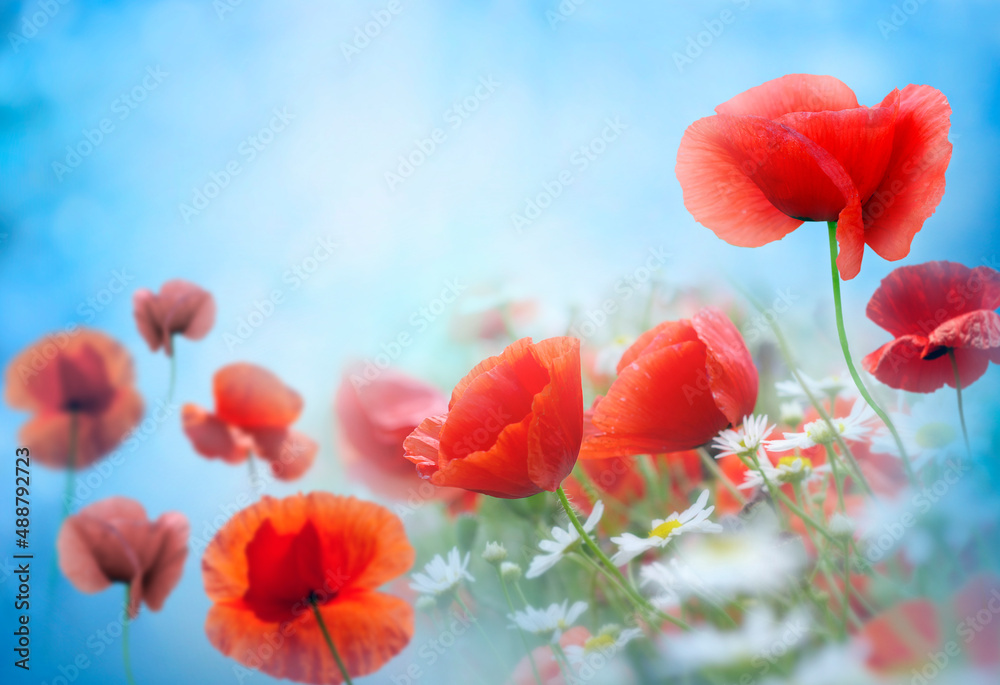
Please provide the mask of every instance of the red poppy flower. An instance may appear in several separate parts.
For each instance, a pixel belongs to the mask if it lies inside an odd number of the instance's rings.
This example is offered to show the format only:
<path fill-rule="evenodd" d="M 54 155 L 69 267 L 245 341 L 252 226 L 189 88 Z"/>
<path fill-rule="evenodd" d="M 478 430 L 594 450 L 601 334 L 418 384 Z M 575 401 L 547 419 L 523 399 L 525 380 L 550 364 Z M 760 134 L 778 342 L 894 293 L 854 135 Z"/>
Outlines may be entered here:
<path fill-rule="evenodd" d="M 579 453 L 583 428 L 583 405 L 579 339 L 560 337 L 533 343 L 530 338 L 524 338 L 507 347 L 501 355 L 489 358 L 478 365 L 455 387 L 447 412 L 427 418 L 404 442 L 405 457 L 417 465 L 418 473 L 435 485 L 457 487 L 501 498 L 522 498 L 544 491 L 555 491 L 572 470 Z"/>
<path fill-rule="evenodd" d="M 959 371 L 962 386 L 966 387 L 984 374 L 990 362 L 1000 363 L 1000 316 L 995 311 L 1000 305 L 1000 273 L 987 267 L 970 268 L 957 263 L 938 261 L 895 269 L 881 283 L 867 306 L 868 317 L 896 338 L 864 358 L 865 369 L 891 387 L 912 392 L 932 392 L 946 384 L 955 388 L 954 371 L 948 353 L 953 352 Z"/>
<path fill-rule="evenodd" d="M 63 573 L 78 590 L 87 594 L 102 591 L 115 581 L 129 585 L 129 616 L 135 618 L 143 601 L 153 612 L 161 609 L 167 597 L 180 580 L 188 550 L 189 525 L 185 516 L 177 512 L 165 512 L 155 521 L 150 522 L 141 504 L 126 497 L 111 497 L 88 506 L 66 519 L 61 528 L 56 543 L 59 566 Z"/>
<path fill-rule="evenodd" d="M 418 476 L 411 462 L 404 458 L 403 442 L 417 427 L 424 418 L 447 412 L 448 400 L 439 390 L 419 380 L 393 370 L 383 370 L 377 378 L 369 380 L 359 373 L 347 372 L 337 391 L 335 409 L 341 436 L 341 454 L 351 474 L 357 477 L 375 492 L 394 499 L 419 501 L 432 497 L 443 498 L 453 502 L 466 499 L 467 492 L 456 488 L 436 488 Z"/>
<path fill-rule="evenodd" d="M 379 592 L 378 588 L 411 569 L 415 556 L 400 519 L 383 507 L 349 497 L 314 492 L 278 500 L 264 495 L 261 501 L 237 513 L 218 533 L 206 549 L 202 562 L 204 586 L 213 603 L 206 621 L 206 633 L 212 645 L 225 655 L 275 677 L 310 683 L 339 683 L 343 680 L 312 609 L 314 603 L 351 678 L 373 673 L 404 648 L 412 638 L 414 617 L 411 606 L 401 599 Z"/>
<path fill-rule="evenodd" d="M 662 323 L 645 333 L 626 351 L 618 365 L 618 377 L 594 410 L 593 423 L 599 433 L 584 440 L 580 458 L 587 459 L 690 450 L 706 443 L 723 428 L 738 423 L 753 410 L 758 390 L 757 370 L 739 332 L 728 318 L 717 309 L 705 307 L 689 320 Z"/>
<path fill-rule="evenodd" d="M 923 665 L 931 653 L 939 651 L 943 642 L 937 607 L 930 600 L 917 599 L 906 601 L 896 605 L 867 621 L 860 631 L 861 638 L 870 649 L 867 661 L 871 668 L 879 672 L 908 672 Z"/>
<path fill-rule="evenodd" d="M 784 237 L 806 221 L 836 221 L 840 252 L 837 262 L 842 277 L 849 280 L 859 273 L 865 244 L 886 260 L 896 261 L 907 256 L 913 237 L 941 201 L 952 146 L 948 141 L 951 109 L 944 95 L 933 87 L 912 85 L 891 92 L 876 108 L 860 106 L 852 89 L 833 77 L 793 73 L 750 89 L 716 108 L 716 115 L 695 121 L 685 132 L 678 152 L 676 172 L 684 194 L 684 204 L 695 218 L 731 245 L 757 247 Z"/>
<path fill-rule="evenodd" d="M 962 639 L 970 661 L 978 667 L 985 669 L 995 669 L 1000 667 L 1000 621 L 996 618 L 1000 610 L 1000 577 L 990 574 L 979 574 L 967 582 L 953 598 L 954 616 L 963 618 L 956 629 Z"/>
<path fill-rule="evenodd" d="M 567 685 L 563 667 L 557 659 L 551 646 L 545 645 L 533 649 L 530 661 L 527 655 L 520 660 L 508 681 L 508 685 L 538 685 L 532 665 L 532 659 L 543 685 Z M 559 644 L 562 649 L 572 646 L 583 647 L 592 636 L 589 630 L 581 626 L 575 626 L 564 632 L 559 640 Z"/>
<path fill-rule="evenodd" d="M 133 297 L 134 316 L 140 333 L 152 351 L 156 351 L 162 346 L 168 356 L 173 356 L 173 335 L 179 334 L 192 340 L 200 340 L 208 333 L 214 324 L 216 309 L 214 298 L 209 292 L 192 283 L 179 279 L 164 282 L 158 295 L 147 289 L 137 290 Z"/>
<path fill-rule="evenodd" d="M 270 463 L 273 474 L 281 480 L 292 480 L 302 475 L 314 461 L 318 446 L 312 439 L 289 428 L 299 416 L 303 405 L 300 395 L 267 370 L 249 363 L 237 363 L 221 368 L 212 379 L 215 399 L 215 413 L 210 413 L 193 404 L 186 404 L 182 410 L 183 427 L 197 453 L 210 458 L 220 458 L 229 463 L 242 463 L 253 452 Z"/>
<path fill-rule="evenodd" d="M 30 449 L 32 457 L 40 463 L 53 468 L 84 468 L 115 449 L 141 419 L 143 412 L 142 398 L 135 389 L 132 359 L 124 347 L 103 333 L 81 328 L 71 332 L 49 335 L 20 353 L 6 369 L 5 399 L 11 407 L 32 412 L 34 416 L 19 431 L 19 441 Z"/>

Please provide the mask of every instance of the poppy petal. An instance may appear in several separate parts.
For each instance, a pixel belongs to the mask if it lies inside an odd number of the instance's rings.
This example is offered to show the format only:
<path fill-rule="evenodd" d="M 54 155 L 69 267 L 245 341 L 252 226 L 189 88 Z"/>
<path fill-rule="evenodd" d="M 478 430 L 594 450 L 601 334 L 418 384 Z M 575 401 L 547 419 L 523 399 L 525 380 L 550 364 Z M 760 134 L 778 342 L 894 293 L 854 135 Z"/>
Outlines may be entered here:
<path fill-rule="evenodd" d="M 730 422 L 716 407 L 705 369 L 706 359 L 706 346 L 699 342 L 685 342 L 643 354 L 641 364 L 635 363 L 623 369 L 607 395 L 595 408 L 593 423 L 603 434 L 585 441 L 580 458 L 590 458 L 679 451 L 691 449 L 705 442 L 705 435 L 712 436 Z"/>
<path fill-rule="evenodd" d="M 238 604 L 216 604 L 210 609 L 205 628 L 210 642 L 221 652 L 251 668 L 258 669 L 275 677 L 308 683 L 340 684 L 343 680 L 312 611 L 304 611 L 294 620 L 279 624 L 262 621 Z M 413 634 L 413 610 L 404 600 L 381 593 L 367 591 L 354 593 L 320 608 L 325 624 L 350 675 L 355 678 L 377 670 L 407 645 Z M 280 650 L 272 647 L 277 635 L 284 638 Z"/>
<path fill-rule="evenodd" d="M 528 450 L 528 436 L 532 419 L 530 415 L 523 418 L 520 422 L 506 425 L 488 450 L 474 450 L 462 457 L 439 461 L 437 470 L 429 477 L 434 485 L 457 487 L 500 498 L 517 498 L 530 496 L 538 493 L 540 489 L 530 480 L 526 459 L 510 459 L 508 455 L 526 455 Z M 475 449 L 475 437 L 469 437 L 468 449 Z M 460 440 L 458 448 L 462 449 Z"/>
<path fill-rule="evenodd" d="M 891 387 L 912 392 L 927 393 L 932 392 L 946 384 L 955 388 L 954 372 L 947 354 L 933 359 L 923 359 L 922 355 L 927 348 L 926 339 L 921 336 L 902 336 L 884 345 L 864 358 L 863 363 L 865 368 L 883 383 Z M 962 385 L 966 387 L 983 375 L 987 370 L 990 360 L 989 352 L 969 349 L 955 350 L 956 362 L 959 368 Z"/>
<path fill-rule="evenodd" d="M 167 597 L 180 580 L 188 553 L 188 541 L 190 526 L 186 516 L 177 512 L 168 512 L 161 515 L 153 525 L 157 529 L 162 532 L 161 542 L 153 557 L 146 565 L 146 571 L 143 581 L 143 600 L 151 610 L 156 611 L 161 609 Z"/>
<path fill-rule="evenodd" d="M 866 311 L 868 318 L 896 337 L 907 335 L 929 336 L 934 330 L 951 318 L 978 309 L 996 309 L 1000 304 L 1000 273 L 986 267 L 969 268 L 962 264 L 945 261 L 934 261 L 921 264 L 896 268 L 883 279 L 869 301 Z"/>
<path fill-rule="evenodd" d="M 416 465 L 418 474 L 425 478 L 430 478 L 438 469 L 438 460 L 440 452 L 440 433 L 447 418 L 447 413 L 429 417 L 423 420 L 417 427 L 404 441 L 404 457 Z"/>
<path fill-rule="evenodd" d="M 885 175 L 874 193 L 864 206 L 864 220 L 866 241 L 881 258 L 893 261 L 907 257 L 913 237 L 937 208 L 945 189 L 945 173 L 951 158 L 952 146 L 948 139 L 951 109 L 946 97 L 934 87 L 910 84 L 901 92 L 899 113 L 896 121 L 892 155 Z"/>
<path fill-rule="evenodd" d="M 1000 347 L 1000 315 L 993 311 L 979 310 L 957 316 L 946 321 L 933 331 L 929 337 L 929 346 L 934 347 L 957 348 L 968 348 L 982 350 L 987 350 Z"/>
<path fill-rule="evenodd" d="M 301 413 L 303 404 L 301 396 L 282 382 L 276 375 L 261 367 L 246 363 L 235 363 L 222 368 L 214 375 L 213 388 L 216 404 L 216 415 L 225 422 L 244 428 L 285 428 L 295 421 Z"/>
<path fill-rule="evenodd" d="M 899 92 L 895 91 L 881 107 L 856 107 L 839 111 L 797 112 L 780 116 L 776 121 L 804 135 L 830 153 L 845 170 L 858 190 L 861 201 L 867 200 L 878 186 L 887 169 L 893 148 L 893 135 L 899 107 Z"/>
<path fill-rule="evenodd" d="M 214 324 L 216 312 L 215 300 L 211 293 L 192 283 L 179 279 L 174 279 L 164 283 L 160 289 L 159 298 L 163 305 L 162 323 L 167 335 L 178 333 L 191 340 L 199 340 L 206 336 Z"/>
<path fill-rule="evenodd" d="M 306 435 L 290 429 L 278 428 L 266 428 L 249 431 L 254 441 L 256 453 L 269 462 L 274 476 L 279 479 L 287 481 L 297 479 L 307 471 L 314 462 L 318 449 L 317 443 Z"/>
<path fill-rule="evenodd" d="M 867 643 L 871 651 L 868 657 L 868 665 L 880 672 L 902 672 L 921 666 L 931 653 L 940 647 L 942 640 L 937 609 L 933 603 L 927 600 L 911 600 L 897 605 L 868 621 L 861 631 L 861 639 Z"/>
<path fill-rule="evenodd" d="M 732 121 L 713 116 L 695 121 L 685 132 L 678 151 L 675 172 L 682 188 L 684 205 L 696 221 L 710 229 L 721 239 L 733 245 L 745 247 L 757 247 L 782 238 L 802 224 L 802 220 L 787 216 L 771 202 L 752 177 L 752 173 L 770 153 L 771 141 L 762 142 L 759 150 L 735 149 L 728 138 Z"/>
<path fill-rule="evenodd" d="M 773 119 L 785 114 L 796 112 L 836 111 L 859 107 L 856 95 L 845 83 L 831 76 L 803 74 L 790 74 L 772 80 L 743 92 L 715 108 L 716 113 L 740 116 L 757 116 Z"/>
<path fill-rule="evenodd" d="M 163 344 L 167 336 L 160 322 L 160 318 L 157 311 L 157 299 L 155 294 L 149 290 L 144 288 L 136 291 L 133 296 L 133 314 L 140 334 L 153 352 L 157 351 Z"/>
<path fill-rule="evenodd" d="M 677 321 L 664 321 L 640 335 L 635 341 L 623 354 L 616 368 L 618 373 L 638 359 L 646 351 L 683 342 L 695 342 L 699 340 L 698 334 L 690 320 L 684 319 Z M 593 407 L 596 407 L 596 400 Z"/>
<path fill-rule="evenodd" d="M 241 463 L 248 458 L 251 448 L 250 438 L 237 429 L 230 426 L 214 415 L 193 404 L 185 404 L 182 409 L 182 426 L 196 452 L 203 456 L 211 458 L 220 458 L 224 461 L 231 464 Z"/>
<path fill-rule="evenodd" d="M 583 404 L 580 351 L 580 341 L 575 338 L 562 337 L 543 340 L 533 347 L 533 353 L 550 375 L 549 384 L 536 395 L 532 405 L 534 420 L 529 430 L 527 470 L 530 480 L 544 490 L 555 491 L 572 470 L 579 454 L 583 430 Z"/>
<path fill-rule="evenodd" d="M 707 350 L 706 361 L 709 383 L 716 406 L 734 426 L 752 412 L 756 402 L 759 381 L 756 367 L 741 335 L 729 318 L 716 308 L 708 307 L 699 311 L 692 319 L 693 326 Z"/>

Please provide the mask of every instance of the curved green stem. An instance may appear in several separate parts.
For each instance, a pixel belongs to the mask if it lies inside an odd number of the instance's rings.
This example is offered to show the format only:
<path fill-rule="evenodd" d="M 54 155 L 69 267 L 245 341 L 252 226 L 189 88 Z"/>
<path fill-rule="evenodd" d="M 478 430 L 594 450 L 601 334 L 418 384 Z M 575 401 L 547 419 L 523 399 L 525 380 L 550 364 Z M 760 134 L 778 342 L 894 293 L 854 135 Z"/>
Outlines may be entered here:
<path fill-rule="evenodd" d="M 635 590 L 620 571 L 599 547 L 590 535 L 586 532 L 571 506 L 561 486 L 556 491 L 559 500 L 582 541 L 601 562 L 607 570 L 610 576 L 619 584 L 626 595 L 642 613 L 651 614 L 660 619 L 670 622 L 683 629 L 690 630 L 690 626 L 683 621 L 661 611 L 652 605 Z"/>
<path fill-rule="evenodd" d="M 957 397 L 957 402 L 960 421 L 967 453 L 971 460 L 972 454 L 971 445 L 967 429 L 964 413 L 961 380 L 954 349 L 949 348 L 948 355 L 951 363 L 955 378 L 955 385 Z"/>
<path fill-rule="evenodd" d="M 122 636 L 123 652 L 123 659 L 124 671 L 126 680 L 129 685 L 135 685 L 134 677 L 131 670 L 130 659 L 129 636 L 129 625 L 130 621 L 129 612 L 131 588 L 130 584 L 125 584 L 125 606 Z"/>
<path fill-rule="evenodd" d="M 838 333 L 841 346 L 850 375 L 863 398 L 888 428 L 897 446 L 908 477 L 913 485 L 918 485 L 917 477 L 902 440 L 896 428 L 887 414 L 874 400 L 865 386 L 854 364 L 850 351 L 845 328 L 840 287 L 840 277 L 837 265 L 837 244 L 836 235 L 837 223 L 831 220 L 828 225 L 833 292 Z"/>
<path fill-rule="evenodd" d="M 315 617 L 330 651 L 344 679 L 345 685 L 353 685 L 353 682 L 344 663 L 341 658 L 331 637 L 326 626 L 318 607 L 315 596 L 310 595 L 309 600 L 311 606 Z"/>

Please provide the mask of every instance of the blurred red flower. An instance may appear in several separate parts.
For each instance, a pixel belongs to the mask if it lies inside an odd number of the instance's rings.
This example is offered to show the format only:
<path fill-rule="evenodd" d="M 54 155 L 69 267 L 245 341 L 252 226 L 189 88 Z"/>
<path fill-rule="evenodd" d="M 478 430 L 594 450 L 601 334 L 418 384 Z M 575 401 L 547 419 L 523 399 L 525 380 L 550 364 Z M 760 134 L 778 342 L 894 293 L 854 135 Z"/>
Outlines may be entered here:
<path fill-rule="evenodd" d="M 662 323 L 646 332 L 626 351 L 618 365 L 618 377 L 594 409 L 593 422 L 597 434 L 586 437 L 581 452 L 581 459 L 589 459 L 683 451 L 703 445 L 725 427 L 736 424 L 753 411 L 758 391 L 758 374 L 740 333 L 728 318 L 717 309 L 705 307 L 691 319 Z"/>
<path fill-rule="evenodd" d="M 932 653 L 939 651 L 943 641 L 938 609 L 930 600 L 915 599 L 902 602 L 869 619 L 860 630 L 860 638 L 869 648 L 867 663 L 874 670 L 881 673 L 907 673 L 924 665 Z"/>
<path fill-rule="evenodd" d="M 583 404 L 579 339 L 558 337 L 535 343 L 526 337 L 507 347 L 502 354 L 481 362 L 455 387 L 447 412 L 427 418 L 404 442 L 405 457 L 417 465 L 418 473 L 435 485 L 457 487 L 497 497 L 510 499 L 530 496 L 545 490 L 554 492 L 572 470 L 579 453 L 583 428 Z"/>
<path fill-rule="evenodd" d="M 444 394 L 429 384 L 396 371 L 384 370 L 371 381 L 360 374 L 347 371 L 336 393 L 335 411 L 340 431 L 341 445 L 340 454 L 350 473 L 378 494 L 394 499 L 419 501 L 433 497 L 454 502 L 465 499 L 467 492 L 456 488 L 439 488 L 431 485 L 418 476 L 412 463 L 404 457 L 403 442 L 417 427 L 424 418 L 447 412 L 448 401 Z"/>
<path fill-rule="evenodd" d="M 135 388 L 132 359 L 124 347 L 103 333 L 83 328 L 71 332 L 48 335 L 17 355 L 6 369 L 5 399 L 11 407 L 32 412 L 34 416 L 20 429 L 19 438 L 39 463 L 54 468 L 84 468 L 115 449 L 140 420 L 143 413 L 143 400 Z"/>
<path fill-rule="evenodd" d="M 261 501 L 237 513 L 218 533 L 206 550 L 201 564 L 205 589 L 213 603 L 205 627 L 210 643 L 223 654 L 272 676 L 307 683 L 342 683 L 342 678 L 313 611 L 314 603 L 351 678 L 373 673 L 406 646 L 412 637 L 414 619 L 412 607 L 400 598 L 378 592 L 378 588 L 411 569 L 415 556 L 400 519 L 383 507 L 349 497 L 314 492 L 278 500 L 264 495 Z M 283 639 L 280 646 L 261 654 L 261 645 L 270 645 L 277 634 Z"/>
<path fill-rule="evenodd" d="M 952 147 L 948 140 L 951 109 L 943 93 L 929 86 L 913 85 L 891 92 L 876 108 L 860 106 L 852 89 L 831 76 L 792 74 L 773 80 L 739 94 L 716 108 L 716 115 L 697 120 L 686 130 L 678 151 L 676 173 L 682 187 L 685 206 L 697 220 L 730 244 L 754 248 L 782 238 L 806 221 L 836 221 L 840 252 L 837 262 L 842 277 L 849 280 L 859 273 L 866 243 L 884 259 L 895 261 L 907 256 L 913 238 L 941 201 Z"/>
<path fill-rule="evenodd" d="M 557 659 L 551 646 L 544 645 L 533 649 L 531 656 L 543 685 L 567 685 L 567 680 L 563 671 L 563 667 Z M 528 656 L 523 656 L 508 680 L 508 685 L 538 685 L 534 670 Z M 559 644 L 562 649 L 572 646 L 583 647 L 591 637 L 591 633 L 586 627 L 576 626 L 565 631 L 559 639 Z M 569 682 L 576 682 L 575 677 Z"/>
<path fill-rule="evenodd" d="M 985 373 L 990 362 L 1000 363 L 1000 316 L 995 311 L 1000 305 L 1000 273 L 988 267 L 969 268 L 956 262 L 937 261 L 895 269 L 883 280 L 868 303 L 866 315 L 896 338 L 865 357 L 863 363 L 866 370 L 891 387 L 912 392 L 930 393 L 945 385 L 955 387 L 954 371 L 948 354 L 952 351 L 959 371 L 962 387 L 967 387 Z"/>
<path fill-rule="evenodd" d="M 222 368 L 213 377 L 215 412 L 211 413 L 193 404 L 186 404 L 182 410 L 183 427 L 197 453 L 210 458 L 220 458 L 229 463 L 240 463 L 248 459 L 252 452 L 269 462 L 274 476 L 283 480 L 292 480 L 302 475 L 313 463 L 318 447 L 311 438 L 290 429 L 290 425 L 299 417 L 303 404 L 301 397 L 270 371 L 249 363 L 235 363 Z"/>
<path fill-rule="evenodd" d="M 129 617 L 136 618 L 142 601 L 154 612 L 161 609 L 167 597 L 180 580 L 188 550 L 189 525 L 185 516 L 177 512 L 166 512 L 155 521 L 150 522 L 141 504 L 129 498 L 116 496 L 92 504 L 66 519 L 61 528 L 56 543 L 59 566 L 63 573 L 78 590 L 85 593 L 97 593 L 116 581 L 128 585 Z"/>
<path fill-rule="evenodd" d="M 173 356 L 173 335 L 179 334 L 192 340 L 199 340 L 205 337 L 214 324 L 216 309 L 215 301 L 211 293 L 192 283 L 179 279 L 164 282 L 158 295 L 147 289 L 139 289 L 133 295 L 133 310 L 138 329 L 152 351 L 157 351 L 162 346 L 168 356 Z"/>

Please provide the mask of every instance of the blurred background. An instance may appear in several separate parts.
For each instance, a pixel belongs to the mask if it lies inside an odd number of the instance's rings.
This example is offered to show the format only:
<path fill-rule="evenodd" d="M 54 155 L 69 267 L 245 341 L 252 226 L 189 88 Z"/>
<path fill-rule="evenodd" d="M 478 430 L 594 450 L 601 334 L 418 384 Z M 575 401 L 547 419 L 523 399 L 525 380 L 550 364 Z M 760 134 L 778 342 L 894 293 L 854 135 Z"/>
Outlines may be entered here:
<path fill-rule="evenodd" d="M 462 343 L 454 320 L 507 300 L 532 300 L 537 312 L 518 332 L 538 336 L 562 334 L 608 297 L 639 302 L 653 281 L 677 303 L 697 287 L 696 303 L 748 309 L 729 280 L 752 289 L 765 303 L 787 302 L 779 322 L 809 344 L 798 351 L 807 372 L 816 377 L 842 371 L 833 319 L 825 226 L 809 223 L 779 242 L 751 251 L 726 245 L 686 213 L 673 168 L 685 127 L 740 91 L 787 73 L 834 74 L 870 105 L 909 83 L 934 85 L 951 101 L 953 153 L 944 200 L 916 238 L 906 265 L 939 258 L 999 268 L 997 161 L 1000 155 L 1000 5 L 988 0 L 619 2 L 604 0 L 481 0 L 322 2 L 32 0 L 0 4 L 0 299 L 2 364 L 43 335 L 76 324 L 105 330 L 131 349 L 149 415 L 167 391 L 167 359 L 150 353 L 134 326 L 131 292 L 180 276 L 214 292 L 219 307 L 216 327 L 204 342 L 179 341 L 176 401 L 211 406 L 211 376 L 220 366 L 240 359 L 266 365 L 306 398 L 298 427 L 322 444 L 316 464 L 300 482 L 268 485 L 270 495 L 321 489 L 372 496 L 361 484 L 346 479 L 338 458 L 332 399 L 346 363 L 387 355 L 393 365 L 449 389 L 487 351 Z M 17 682 L 118 682 L 122 677 L 118 644 L 98 653 L 88 641 L 117 617 L 119 592 L 81 596 L 63 580 L 48 578 L 64 474 L 35 467 L 33 476 L 34 632 L 31 673 L 14 676 Z M 246 471 L 196 457 L 180 429 L 177 407 L 164 421 L 148 423 L 138 447 L 96 485 L 84 503 L 119 493 L 141 500 L 151 515 L 183 510 L 198 537 L 247 490 Z M 198 553 L 191 553 L 183 580 L 160 614 L 144 611 L 132 634 L 135 673 L 141 683 L 230 682 L 233 663 L 210 647 L 201 628 L 209 605 L 201 583 Z M 867 250 L 861 275 L 844 286 L 849 333 L 858 358 L 889 338 L 862 314 L 878 282 L 894 267 Z M 995 430 L 997 368 L 968 391 L 980 434 Z M 0 408 L 0 435 L 9 454 L 26 415 Z M 3 630 L 13 622 L 9 546 L 3 545 Z M 3 532 L 12 521 L 12 488 L 3 483 Z M 90 658 L 86 670 L 70 671 L 78 653 Z M 364 682 L 392 682 L 390 667 Z M 618 332 L 604 326 L 594 337 L 605 342 Z M 748 340 L 757 323 L 743 322 Z"/>

